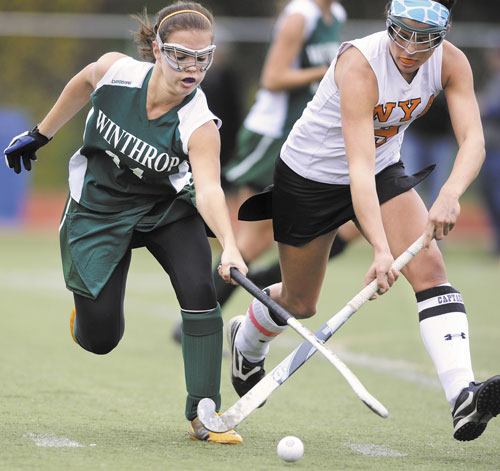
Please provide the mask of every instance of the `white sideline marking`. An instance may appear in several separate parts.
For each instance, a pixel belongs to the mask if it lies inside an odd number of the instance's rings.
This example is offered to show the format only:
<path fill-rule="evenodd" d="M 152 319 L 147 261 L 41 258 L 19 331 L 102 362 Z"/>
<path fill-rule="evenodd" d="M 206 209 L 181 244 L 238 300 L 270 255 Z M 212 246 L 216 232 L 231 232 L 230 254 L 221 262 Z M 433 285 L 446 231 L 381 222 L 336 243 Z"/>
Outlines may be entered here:
<path fill-rule="evenodd" d="M 35 434 L 31 433 L 24 435 L 32 440 L 33 440 L 36 446 L 43 447 L 75 447 L 73 448 L 81 447 L 85 446 L 77 442 L 73 441 L 66 437 L 62 437 L 51 434 Z"/>
<path fill-rule="evenodd" d="M 382 357 L 376 357 L 362 353 L 358 353 L 342 351 L 337 355 L 348 363 L 364 366 L 375 371 L 380 371 L 407 381 L 411 382 L 434 389 L 440 389 L 441 387 L 437 379 L 418 372 L 414 371 L 415 366 L 411 363 L 396 361 Z"/>
<path fill-rule="evenodd" d="M 405 453 L 400 453 L 385 446 L 376 445 L 372 444 L 356 444 L 347 442 L 343 442 L 342 445 L 354 451 L 366 456 L 381 457 L 404 457 L 408 455 Z"/>

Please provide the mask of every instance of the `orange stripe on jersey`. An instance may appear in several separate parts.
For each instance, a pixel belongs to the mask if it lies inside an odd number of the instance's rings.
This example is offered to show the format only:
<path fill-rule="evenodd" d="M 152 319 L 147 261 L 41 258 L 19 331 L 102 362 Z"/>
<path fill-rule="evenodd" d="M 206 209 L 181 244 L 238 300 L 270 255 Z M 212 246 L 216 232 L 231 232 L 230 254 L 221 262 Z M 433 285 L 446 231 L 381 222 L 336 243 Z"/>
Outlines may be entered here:
<path fill-rule="evenodd" d="M 260 333 L 268 337 L 275 337 L 280 334 L 278 333 L 272 332 L 263 327 L 257 320 L 253 312 L 253 304 L 254 303 L 250 304 L 249 311 L 248 311 L 251 322 Z"/>

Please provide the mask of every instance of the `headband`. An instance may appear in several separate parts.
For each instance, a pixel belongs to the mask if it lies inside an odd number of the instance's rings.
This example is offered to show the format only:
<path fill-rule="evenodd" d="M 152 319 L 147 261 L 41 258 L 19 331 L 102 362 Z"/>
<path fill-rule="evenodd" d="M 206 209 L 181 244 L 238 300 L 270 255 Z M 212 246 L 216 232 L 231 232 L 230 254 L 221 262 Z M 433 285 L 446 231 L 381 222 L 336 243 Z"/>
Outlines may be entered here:
<path fill-rule="evenodd" d="M 178 14 L 185 13 L 194 13 L 199 15 L 206 19 L 209 24 L 211 25 L 211 23 L 207 16 L 200 12 L 195 10 L 180 10 L 172 13 L 164 17 L 161 21 L 158 26 L 158 31 L 159 31 L 163 23 L 169 18 Z"/>
<path fill-rule="evenodd" d="M 447 26 L 450 13 L 448 9 L 444 5 L 432 0 L 392 0 L 389 14 L 393 16 L 400 17 L 421 22 L 432 26 L 443 27 L 443 28 Z"/>

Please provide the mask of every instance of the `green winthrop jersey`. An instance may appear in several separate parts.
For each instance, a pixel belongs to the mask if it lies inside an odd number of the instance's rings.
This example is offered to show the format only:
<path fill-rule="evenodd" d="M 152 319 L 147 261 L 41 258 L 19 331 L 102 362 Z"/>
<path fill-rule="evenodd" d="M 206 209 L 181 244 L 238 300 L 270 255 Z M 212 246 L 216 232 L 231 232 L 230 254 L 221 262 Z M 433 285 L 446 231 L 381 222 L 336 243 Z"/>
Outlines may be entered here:
<path fill-rule="evenodd" d="M 177 106 L 158 118 L 149 120 L 146 111 L 147 88 L 154 64 L 142 62 L 127 57 L 116 61 L 101 80 L 92 95 L 92 108 L 87 119 L 82 147 L 72 156 L 69 167 L 69 179 L 71 195 L 76 202 L 89 209 L 101 212 L 116 212 L 160 202 L 173 201 L 187 192 L 193 193 L 193 183 L 188 154 L 188 141 L 194 131 L 209 120 L 218 120 L 209 110 L 204 93 L 197 88 Z"/>
<path fill-rule="evenodd" d="M 220 127 L 220 122 L 208 107 L 204 93 L 198 87 L 178 105 L 156 119 L 149 120 L 146 111 L 147 89 L 154 65 L 126 57 L 113 64 L 98 84 L 92 96 L 92 107 L 86 122 L 83 145 L 71 158 L 69 168 L 70 199 L 64 213 L 60 230 L 61 253 L 66 284 L 71 291 L 95 299 L 119 262 L 132 245 L 134 231 L 146 232 L 197 213 L 193 180 L 188 155 L 188 142 L 193 132 L 207 121 L 215 120 Z"/>

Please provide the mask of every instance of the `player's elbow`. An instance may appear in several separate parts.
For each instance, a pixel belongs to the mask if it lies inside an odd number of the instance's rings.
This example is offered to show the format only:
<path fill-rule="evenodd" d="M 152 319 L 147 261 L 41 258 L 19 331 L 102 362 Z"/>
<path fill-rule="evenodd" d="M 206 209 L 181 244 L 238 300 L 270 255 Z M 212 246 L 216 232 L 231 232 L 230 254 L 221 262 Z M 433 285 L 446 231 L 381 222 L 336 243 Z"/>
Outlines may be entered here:
<path fill-rule="evenodd" d="M 484 161 L 484 160 L 486 156 L 486 149 L 484 136 L 481 136 L 480 141 L 478 144 L 478 148 L 479 150 L 478 152 L 482 161 Z"/>
<path fill-rule="evenodd" d="M 484 137 L 482 133 L 476 133 L 478 134 L 468 138 L 469 145 L 469 149 L 473 149 L 473 155 L 475 155 L 478 163 L 481 164 L 484 162 L 486 155 L 486 148 L 485 141 Z"/>
<path fill-rule="evenodd" d="M 280 91 L 284 89 L 283 82 L 278 74 L 272 72 L 268 72 L 264 71 L 261 78 L 261 87 L 265 89 L 273 92 Z"/>

